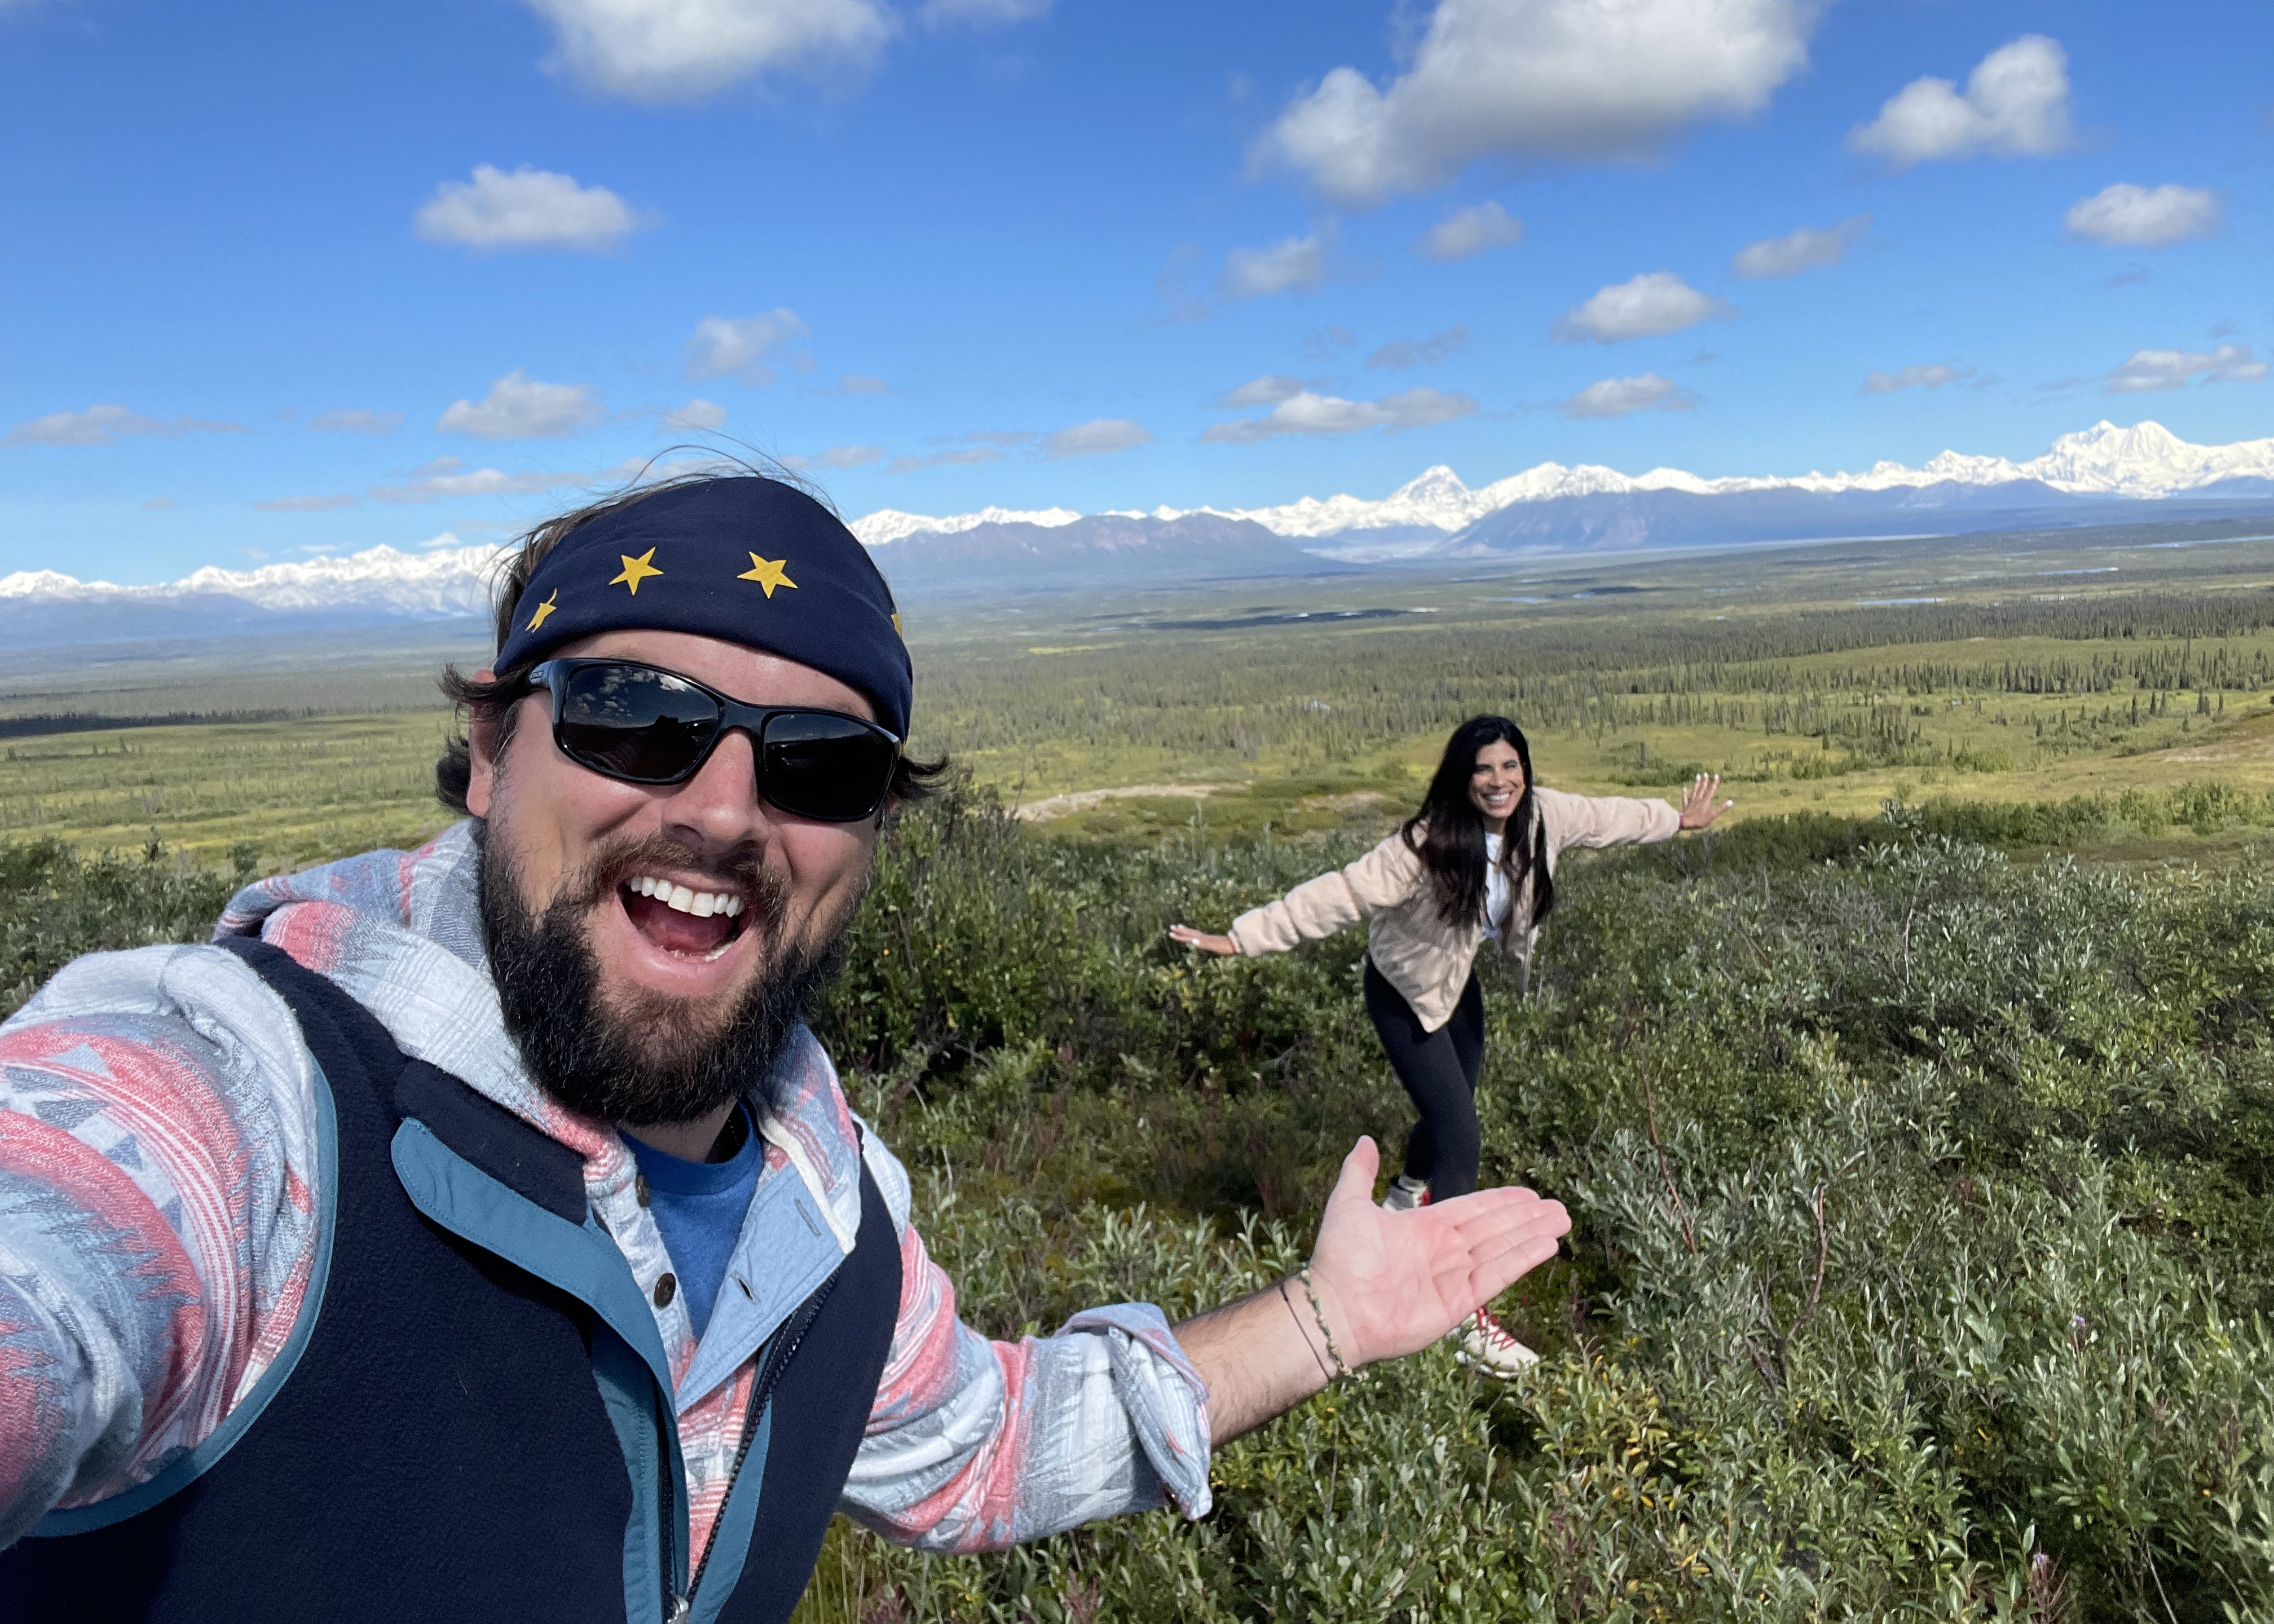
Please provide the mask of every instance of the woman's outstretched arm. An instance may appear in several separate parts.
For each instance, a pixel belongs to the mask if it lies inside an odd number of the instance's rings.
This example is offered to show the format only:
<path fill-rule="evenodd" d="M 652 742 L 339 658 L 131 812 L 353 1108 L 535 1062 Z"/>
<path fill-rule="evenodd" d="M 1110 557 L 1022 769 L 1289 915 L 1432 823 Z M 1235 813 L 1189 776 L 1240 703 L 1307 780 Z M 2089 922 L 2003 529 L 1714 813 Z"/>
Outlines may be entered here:
<path fill-rule="evenodd" d="M 1204 933 L 1191 926 L 1180 923 L 1171 928 L 1169 934 L 1172 941 L 1207 953 L 1226 956 L 1237 956 L 1240 951 L 1238 944 L 1230 935 Z"/>
<path fill-rule="evenodd" d="M 1419 856 L 1399 833 L 1393 833 L 1352 863 L 1299 885 L 1281 898 L 1239 915 L 1224 936 L 1212 935 L 1182 924 L 1171 930 L 1171 939 L 1206 952 L 1251 956 L 1290 950 L 1304 941 L 1324 939 L 1359 922 L 1374 911 L 1408 900 L 1422 879 Z"/>

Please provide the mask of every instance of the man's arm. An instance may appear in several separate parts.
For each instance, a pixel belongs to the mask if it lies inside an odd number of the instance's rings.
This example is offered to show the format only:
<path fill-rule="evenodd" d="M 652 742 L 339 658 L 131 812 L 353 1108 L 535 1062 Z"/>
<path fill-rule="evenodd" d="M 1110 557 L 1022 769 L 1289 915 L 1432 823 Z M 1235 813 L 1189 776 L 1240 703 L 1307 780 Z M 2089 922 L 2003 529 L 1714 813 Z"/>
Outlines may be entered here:
<path fill-rule="evenodd" d="M 866 1438 L 844 1494 L 847 1511 L 888 1538 L 932 1551 L 996 1549 L 1103 1517 L 1171 1503 L 1195 1518 L 1209 1510 L 1207 1469 L 1211 1446 L 1251 1429 L 1318 1392 L 1332 1361 L 1300 1283 L 1264 1291 L 1171 1328 L 1156 1308 L 1129 1304 L 1079 1314 L 1055 1336 L 991 1342 L 957 1319 L 954 1288 L 907 1222 L 907 1177 L 872 1133 L 864 1149 L 900 1230 L 904 1281 L 900 1316 Z M 1491 1190 L 1407 1213 L 1382 1213 L 1370 1200 L 1378 1152 L 1364 1139 L 1346 1161 L 1321 1230 L 1311 1275 L 1339 1355 L 1352 1367 L 1423 1349 L 1531 1267 L 1552 1256 L 1569 1223 L 1561 1206 L 1521 1190 Z"/>
<path fill-rule="evenodd" d="M 1297 1277 L 1178 1325 L 1177 1338 L 1208 1386 L 1212 1440 L 1220 1445 L 1298 1405 L 1327 1386 L 1329 1373 L 1418 1351 L 1446 1334 L 1533 1267 L 1553 1257 L 1570 1222 L 1562 1205 L 1524 1189 L 1493 1189 L 1404 1212 L 1384 1212 L 1370 1199 L 1380 1154 L 1371 1138 L 1362 1138 L 1346 1159 L 1324 1214 L 1306 1287 Z"/>
<path fill-rule="evenodd" d="M 239 959 L 211 949 L 156 947 L 79 959 L 0 1029 L 0 1548 L 56 1506 L 99 1500 L 144 1479 L 161 1460 L 207 1437 L 280 1346 L 298 1309 L 316 1240 L 313 1071 L 290 1011 Z"/>

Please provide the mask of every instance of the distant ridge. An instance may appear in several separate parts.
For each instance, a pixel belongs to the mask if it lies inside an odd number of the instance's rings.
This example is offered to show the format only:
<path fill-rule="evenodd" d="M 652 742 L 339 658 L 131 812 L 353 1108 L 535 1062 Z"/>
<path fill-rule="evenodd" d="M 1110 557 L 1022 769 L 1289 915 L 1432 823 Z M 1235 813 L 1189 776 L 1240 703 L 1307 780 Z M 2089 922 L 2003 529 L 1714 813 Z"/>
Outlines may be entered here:
<path fill-rule="evenodd" d="M 1379 501 L 1343 494 L 1254 509 L 1172 508 L 1082 515 L 1067 508 L 984 510 L 945 518 L 885 509 L 852 522 L 900 592 L 922 596 L 1096 584 L 1200 582 L 1506 556 L 1940 534 L 2183 518 L 2274 518 L 2274 437 L 2220 447 L 2192 446 L 2151 421 L 2124 427 L 2103 421 L 2024 462 L 1946 452 L 1917 469 L 1883 461 L 1864 472 L 1707 478 L 1662 467 L 1631 477 L 1603 466 L 1546 463 L 1473 490 L 1446 466 L 1433 467 Z M 40 569 L 0 576 L 0 638 L 17 650 L 486 618 L 498 549 L 444 534 L 415 552 L 386 547 L 237 571 L 207 567 L 171 583 L 122 585 Z"/>
<path fill-rule="evenodd" d="M 2215 447 L 2190 444 L 2151 420 L 2124 428 L 2106 420 L 2061 438 L 2044 455 L 2023 462 L 1946 451 L 1917 469 L 1883 460 L 1860 473 L 1706 477 L 1665 467 L 1631 477 L 1608 467 L 1547 462 L 1479 488 L 1467 487 L 1449 466 L 1434 466 L 1379 501 L 1344 494 L 1258 508 L 1155 508 L 1148 516 L 1167 520 L 1198 513 L 1251 521 L 1281 536 L 1309 543 L 1341 541 L 1335 556 L 1414 557 L 1435 551 L 1433 545 L 1512 506 L 1665 492 L 1704 498 L 1787 491 L 1812 495 L 1922 493 L 1913 507 L 1961 505 L 1972 494 L 2012 486 L 2005 508 L 2061 503 L 2067 497 L 2153 500 L 2207 492 L 2235 498 L 2274 495 L 2274 437 Z M 932 518 L 891 510 L 854 521 L 854 531 L 871 545 L 888 545 L 922 532 L 945 533 L 1013 516 L 1060 527 L 1081 516 L 1058 508 L 1044 514 L 1010 515 L 994 508 L 979 515 Z M 1404 531 L 1397 539 L 1353 536 L 1367 531 Z"/>
<path fill-rule="evenodd" d="M 1043 524 L 1028 520 L 990 520 L 953 530 L 916 531 L 875 551 L 877 562 L 898 593 L 917 591 L 934 596 L 960 591 L 1154 581 L 1174 582 L 1326 573 L 1350 567 L 1317 558 L 1254 522 L 1208 514 L 1186 514 L 1169 518 L 1108 514 Z"/>

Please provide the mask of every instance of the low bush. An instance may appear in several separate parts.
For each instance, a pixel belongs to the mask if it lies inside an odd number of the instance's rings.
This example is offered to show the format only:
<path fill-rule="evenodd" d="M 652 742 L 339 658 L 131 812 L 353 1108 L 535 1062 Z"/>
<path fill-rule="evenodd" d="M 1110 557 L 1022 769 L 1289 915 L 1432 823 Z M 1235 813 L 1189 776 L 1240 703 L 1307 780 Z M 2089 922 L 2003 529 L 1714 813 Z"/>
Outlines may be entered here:
<path fill-rule="evenodd" d="M 1216 1455 L 1217 1511 L 1197 1526 L 1154 1512 L 997 1555 L 927 1560 L 840 1525 L 800 1616 L 811 1624 L 950 1620 L 2150 1619 L 2188 1624 L 2274 1613 L 2274 876 L 2263 863 L 2135 873 L 2053 859 L 2021 866 L 1968 833 L 2030 846 L 2147 823 L 2248 828 L 2265 817 L 2256 798 L 2194 789 L 1999 814 L 1942 806 L 1861 823 L 1807 816 L 1567 865 L 1529 999 L 1487 970 L 1487 1177 L 1530 1183 L 1572 1206 L 1570 1245 L 1498 1306 L 1544 1360 L 1509 1387 L 1466 1374 L 1442 1349 L 1367 1372 Z M 842 977 L 816 1019 L 864 1112 L 911 1168 L 926 1239 L 960 1282 L 963 1311 L 992 1335 L 1047 1330 L 1089 1302 L 1137 1297 L 1181 1315 L 1264 1284 L 1300 1259 L 1337 1161 L 1361 1131 L 1397 1148 L 1411 1116 L 1359 1009 L 1359 933 L 1276 959 L 1196 962 L 1165 939 L 1178 919 L 1211 928 L 1359 847 L 1181 838 L 1143 849 L 1051 841 L 965 793 L 914 814 L 889 838 Z M 0 948 L 26 987 L 72 950 L 201 935 L 230 882 L 177 873 L 159 856 L 80 861 L 50 846 L 0 850 Z"/>
<path fill-rule="evenodd" d="M 921 1560 L 840 1529 L 805 1612 L 809 1620 L 1062 1619 L 2245 1618 L 2274 1605 L 2274 1276 L 2267 1187 L 2274 1134 L 2265 1012 L 2274 1005 L 2274 883 L 2257 867 L 2139 876 L 2053 861 L 2029 868 L 1934 829 L 1982 815 L 1896 809 L 1872 824 L 1803 817 L 1569 868 L 1532 998 L 1495 988 L 1483 1089 L 1488 1177 L 1529 1182 L 1570 1202 L 1577 1222 L 1567 1259 L 1518 1287 L 1501 1310 L 1547 1357 L 1532 1378 L 1504 1389 L 1470 1379 L 1440 1350 L 1367 1375 L 1218 1455 L 1219 1509 L 1198 1527 L 1158 1513 L 994 1557 Z M 903 826 L 826 1022 L 840 1053 L 858 1056 L 866 1106 L 915 1171 L 935 1252 L 964 1280 L 966 1310 L 997 1335 L 1047 1328 L 1088 1299 L 1135 1295 L 1183 1313 L 1267 1281 L 1299 1254 L 1337 1160 L 1360 1130 L 1398 1142 L 1409 1116 L 1359 1010 L 1359 935 L 1273 959 L 1189 963 L 1163 936 L 1178 918 L 1210 926 L 1355 850 L 1178 842 L 1145 851 L 1054 846 L 965 802 Z M 2044 819 L 1999 831 L 2036 843 Z"/>

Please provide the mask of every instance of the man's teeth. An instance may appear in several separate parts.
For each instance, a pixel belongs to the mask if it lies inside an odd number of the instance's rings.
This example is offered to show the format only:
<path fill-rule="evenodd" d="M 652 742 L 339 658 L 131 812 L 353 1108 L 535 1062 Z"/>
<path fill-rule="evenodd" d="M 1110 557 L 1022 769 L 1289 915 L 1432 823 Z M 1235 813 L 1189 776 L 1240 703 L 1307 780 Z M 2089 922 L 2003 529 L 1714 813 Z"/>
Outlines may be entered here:
<path fill-rule="evenodd" d="M 734 893 L 701 891 L 657 877 L 642 876 L 630 882 L 629 889 L 642 896 L 659 899 L 670 908 L 698 917 L 710 917 L 715 914 L 735 917 L 744 910 L 744 898 Z"/>

